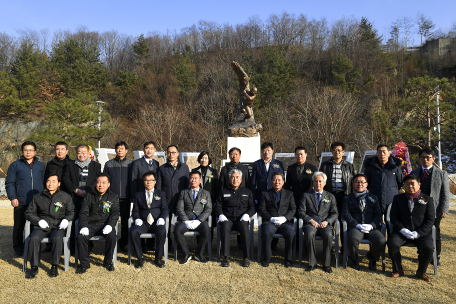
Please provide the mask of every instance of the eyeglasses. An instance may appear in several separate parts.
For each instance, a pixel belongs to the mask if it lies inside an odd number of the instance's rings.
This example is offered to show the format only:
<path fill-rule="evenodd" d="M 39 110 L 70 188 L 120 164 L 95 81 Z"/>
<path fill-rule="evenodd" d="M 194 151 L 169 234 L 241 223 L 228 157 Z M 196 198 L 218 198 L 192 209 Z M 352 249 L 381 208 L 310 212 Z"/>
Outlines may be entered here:
<path fill-rule="evenodd" d="M 23 150 L 23 152 L 33 152 L 36 150 L 30 149 L 25 149 L 27 150 Z"/>
<path fill-rule="evenodd" d="M 345 150 L 335 149 L 331 151 L 335 152 L 340 153 L 344 151 Z"/>
<path fill-rule="evenodd" d="M 144 182 L 149 183 L 155 182 L 157 180 L 144 180 Z"/>
<path fill-rule="evenodd" d="M 364 184 L 368 182 L 360 181 L 355 181 L 352 183 L 357 184 Z"/>
<path fill-rule="evenodd" d="M 168 154 L 177 154 L 179 152 L 168 152 Z"/>
<path fill-rule="evenodd" d="M 429 156 L 425 157 L 420 157 L 420 159 L 429 160 L 433 159 L 433 156 Z"/>

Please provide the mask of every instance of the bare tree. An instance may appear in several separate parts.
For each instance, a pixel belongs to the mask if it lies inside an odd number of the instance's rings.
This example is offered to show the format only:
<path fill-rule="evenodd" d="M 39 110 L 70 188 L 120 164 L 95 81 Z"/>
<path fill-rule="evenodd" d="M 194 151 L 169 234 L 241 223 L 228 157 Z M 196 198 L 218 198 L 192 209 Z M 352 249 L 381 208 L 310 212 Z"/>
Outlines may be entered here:
<path fill-rule="evenodd" d="M 422 13 L 418 13 L 417 19 L 416 22 L 418 26 L 418 34 L 420 34 L 421 41 L 421 45 L 423 45 L 423 36 L 425 39 L 425 41 L 432 37 L 433 33 L 432 30 L 434 29 L 435 25 L 433 22 Z"/>

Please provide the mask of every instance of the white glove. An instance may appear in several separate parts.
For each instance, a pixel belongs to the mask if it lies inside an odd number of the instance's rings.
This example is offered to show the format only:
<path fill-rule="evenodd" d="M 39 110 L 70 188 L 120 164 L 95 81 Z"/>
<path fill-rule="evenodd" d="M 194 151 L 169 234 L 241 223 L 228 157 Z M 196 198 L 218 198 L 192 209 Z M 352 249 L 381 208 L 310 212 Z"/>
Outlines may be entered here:
<path fill-rule="evenodd" d="M 405 228 L 401 229 L 400 231 L 403 235 L 409 239 L 413 239 L 414 237 L 411 231 Z"/>
<path fill-rule="evenodd" d="M 103 229 L 103 234 L 108 234 L 112 231 L 112 227 L 110 225 L 106 225 Z"/>
<path fill-rule="evenodd" d="M 186 226 L 186 228 L 192 230 L 193 228 L 192 227 L 192 223 L 193 225 L 192 221 L 188 220 L 189 221 L 184 221 L 184 223 Z"/>
<path fill-rule="evenodd" d="M 421 236 L 415 231 L 411 232 L 412 236 L 413 234 L 414 239 L 417 239 Z"/>
<path fill-rule="evenodd" d="M 363 233 L 367 233 L 373 229 L 373 226 L 370 224 L 363 224 L 361 225 L 363 230 L 368 231 Z"/>
<path fill-rule="evenodd" d="M 283 216 L 281 216 L 276 219 L 276 224 L 279 223 L 277 224 L 281 225 L 287 221 L 287 219 Z"/>
<path fill-rule="evenodd" d="M 249 221 L 250 217 L 248 214 L 244 214 L 241 218 L 240 220 L 243 221 Z"/>
<path fill-rule="evenodd" d="M 222 213 L 219 217 L 218 221 L 221 222 L 228 221 L 228 220 Z"/>
<path fill-rule="evenodd" d="M 44 220 L 40 220 L 38 223 L 39 227 L 43 229 L 47 228 L 49 227 L 48 223 Z"/>
<path fill-rule="evenodd" d="M 165 220 L 163 218 L 159 218 L 157 221 L 157 226 L 161 225 L 165 225 Z"/>
<path fill-rule="evenodd" d="M 271 217 L 270 222 L 275 224 L 277 220 L 277 217 Z"/>
<path fill-rule="evenodd" d="M 201 223 L 201 221 L 197 220 L 193 220 L 193 224 L 192 222 L 193 229 L 196 229 Z"/>
<path fill-rule="evenodd" d="M 367 233 L 371 232 L 370 231 L 370 230 L 361 229 L 361 232 L 366 234 Z"/>
<path fill-rule="evenodd" d="M 81 229 L 79 233 L 82 235 L 87 236 L 89 235 L 89 231 L 87 227 L 85 227 Z"/>
<path fill-rule="evenodd" d="M 143 225 L 143 221 L 140 219 L 136 219 L 135 221 L 135 225 L 138 226 L 142 226 Z"/>
<path fill-rule="evenodd" d="M 63 219 L 60 224 L 59 227 L 59 229 L 66 229 L 68 227 L 69 221 L 67 219 Z"/>
<path fill-rule="evenodd" d="M 358 229 L 362 232 L 365 233 L 361 230 L 363 230 L 363 225 L 361 224 L 357 224 L 356 227 Z"/>

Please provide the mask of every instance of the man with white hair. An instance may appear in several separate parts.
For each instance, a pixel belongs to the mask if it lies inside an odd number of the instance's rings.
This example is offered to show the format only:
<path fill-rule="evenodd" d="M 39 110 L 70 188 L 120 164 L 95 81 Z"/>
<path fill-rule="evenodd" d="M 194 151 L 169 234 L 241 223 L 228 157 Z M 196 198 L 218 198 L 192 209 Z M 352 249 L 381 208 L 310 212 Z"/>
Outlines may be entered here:
<path fill-rule="evenodd" d="M 249 218 L 255 214 L 255 210 L 252 192 L 247 188 L 241 186 L 243 175 L 242 171 L 238 169 L 232 169 L 229 174 L 230 185 L 221 190 L 216 201 L 214 210 L 220 224 L 221 234 L 221 250 L 224 258 L 221 264 L 222 267 L 229 267 L 230 245 L 230 233 L 233 229 L 240 232 L 243 255 L 242 267 L 250 267 L 249 254 L 250 243 L 249 236 Z"/>
<path fill-rule="evenodd" d="M 316 171 L 312 177 L 312 181 L 314 189 L 303 194 L 298 212 L 299 217 L 303 220 L 304 241 L 307 247 L 307 251 L 309 256 L 309 264 L 305 271 L 309 272 L 316 269 L 317 262 L 315 255 L 315 236 L 321 236 L 323 241 L 323 272 L 332 273 L 330 265 L 331 261 L 331 254 L 333 234 L 333 223 L 338 219 L 337 205 L 334 195 L 327 191 L 323 190 L 327 180 L 327 176 L 322 172 Z"/>

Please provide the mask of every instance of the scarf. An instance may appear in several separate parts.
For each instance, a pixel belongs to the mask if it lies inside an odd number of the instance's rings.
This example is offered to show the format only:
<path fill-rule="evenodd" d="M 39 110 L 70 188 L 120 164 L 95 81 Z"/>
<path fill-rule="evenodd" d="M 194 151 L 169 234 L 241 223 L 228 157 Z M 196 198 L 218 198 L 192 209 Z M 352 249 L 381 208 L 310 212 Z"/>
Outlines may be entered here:
<path fill-rule="evenodd" d="M 77 159 L 75 159 L 75 164 L 82 169 L 89 166 L 89 165 L 91 161 L 90 157 L 89 159 L 88 157 L 87 160 L 83 162 L 82 162 Z"/>
<path fill-rule="evenodd" d="M 421 189 L 419 189 L 416 193 L 412 194 L 410 194 L 406 193 L 406 196 L 408 200 L 412 200 L 412 201 L 417 198 L 418 198 L 421 193 Z"/>
<path fill-rule="evenodd" d="M 365 205 L 365 199 L 366 195 L 370 192 L 367 190 L 364 191 L 360 193 L 356 192 L 353 192 L 355 196 L 358 200 L 361 211 L 364 211 Z"/>

